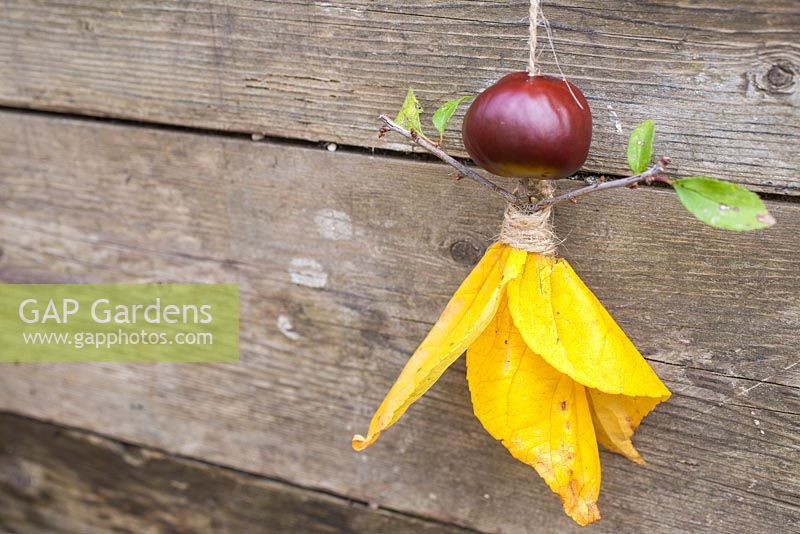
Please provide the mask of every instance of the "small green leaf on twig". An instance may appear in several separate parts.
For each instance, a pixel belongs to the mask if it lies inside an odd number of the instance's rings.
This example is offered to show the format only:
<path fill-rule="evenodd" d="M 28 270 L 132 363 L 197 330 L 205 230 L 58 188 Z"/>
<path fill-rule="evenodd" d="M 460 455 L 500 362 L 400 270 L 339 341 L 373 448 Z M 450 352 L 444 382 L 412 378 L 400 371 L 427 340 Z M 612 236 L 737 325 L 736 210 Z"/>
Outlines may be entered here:
<path fill-rule="evenodd" d="M 776 222 L 759 197 L 754 193 L 741 186 L 727 182 L 700 176 L 695 176 L 672 181 L 672 185 L 676 191 L 681 202 L 696 218 L 712 227 L 735 231 L 746 231 L 769 227 Z"/>
<path fill-rule="evenodd" d="M 652 151 L 655 129 L 654 121 L 648 119 L 639 124 L 633 131 L 629 137 L 627 151 L 627 158 L 630 169 L 636 174 L 644 172 L 648 167 L 652 158 Z"/>
<path fill-rule="evenodd" d="M 417 134 L 424 135 L 421 125 L 420 119 L 420 115 L 423 110 L 412 89 L 409 88 L 406 97 L 400 110 L 395 119 L 396 123 L 412 131 L 416 131 Z"/>
<path fill-rule="evenodd" d="M 460 104 L 472 98 L 472 96 L 465 96 L 448 101 L 438 108 L 433 114 L 432 121 L 436 129 L 439 133 L 440 144 L 444 134 L 444 133 L 451 118 Z"/>

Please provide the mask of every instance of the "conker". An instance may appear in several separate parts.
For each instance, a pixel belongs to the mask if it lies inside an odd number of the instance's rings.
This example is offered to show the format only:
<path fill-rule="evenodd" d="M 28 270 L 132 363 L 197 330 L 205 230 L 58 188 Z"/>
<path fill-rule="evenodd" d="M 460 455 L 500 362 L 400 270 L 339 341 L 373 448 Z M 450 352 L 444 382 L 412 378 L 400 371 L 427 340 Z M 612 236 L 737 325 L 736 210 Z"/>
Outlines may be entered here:
<path fill-rule="evenodd" d="M 570 176 L 580 169 L 587 157 L 591 139 L 592 121 L 590 108 L 582 92 L 573 84 L 563 79 L 544 75 L 531 75 L 524 71 L 509 74 L 481 93 L 470 106 L 463 121 L 462 134 L 464 145 L 474 162 L 495 175 L 510 177 L 527 177 L 537 179 L 556 179 Z"/>

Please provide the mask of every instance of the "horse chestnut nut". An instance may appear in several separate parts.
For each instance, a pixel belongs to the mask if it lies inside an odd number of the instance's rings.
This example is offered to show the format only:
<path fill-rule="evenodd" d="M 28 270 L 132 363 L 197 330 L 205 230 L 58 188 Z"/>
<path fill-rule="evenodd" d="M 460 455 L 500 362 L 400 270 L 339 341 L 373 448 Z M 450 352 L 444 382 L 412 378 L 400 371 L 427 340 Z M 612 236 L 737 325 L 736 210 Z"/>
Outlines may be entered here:
<path fill-rule="evenodd" d="M 524 71 L 509 74 L 481 93 L 470 106 L 463 121 L 462 134 L 464 145 L 474 162 L 493 174 L 509 177 L 527 177 L 537 179 L 555 179 L 568 177 L 580 169 L 587 157 L 591 139 L 592 121 L 590 108 L 582 92 L 574 85 L 564 79 L 540 75 L 531 75 Z"/>

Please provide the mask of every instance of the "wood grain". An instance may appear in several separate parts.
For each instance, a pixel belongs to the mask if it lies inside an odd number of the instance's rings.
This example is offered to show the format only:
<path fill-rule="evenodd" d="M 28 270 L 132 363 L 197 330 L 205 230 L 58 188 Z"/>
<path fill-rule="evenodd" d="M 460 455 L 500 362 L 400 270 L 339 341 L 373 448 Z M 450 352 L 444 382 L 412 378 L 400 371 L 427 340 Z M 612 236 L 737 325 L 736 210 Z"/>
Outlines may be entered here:
<path fill-rule="evenodd" d="M 530 469 L 512 460 L 473 418 L 460 362 L 376 446 L 359 455 L 349 450 L 350 434 L 365 430 L 369 416 L 450 295 L 496 231 L 503 206 L 470 183 L 454 182 L 443 165 L 363 154 L 7 112 L 0 114 L 0 279 L 6 282 L 239 282 L 242 295 L 242 362 L 235 364 L 57 364 L 4 366 L 0 381 L 0 408 L 94 431 L 119 439 L 463 526 L 494 532 L 576 532 L 557 500 Z M 795 528 L 800 506 L 800 378 L 797 360 L 800 317 L 796 236 L 800 229 L 800 204 L 767 201 L 779 224 L 767 231 L 739 235 L 707 229 L 685 214 L 670 191 L 651 187 L 598 194 L 577 205 L 558 208 L 557 230 L 566 241 L 562 249 L 676 395 L 649 417 L 637 434 L 637 444 L 648 462 L 644 468 L 604 453 L 600 532 L 787 532 Z"/>
<path fill-rule="evenodd" d="M 126 533 L 269 533 L 282 532 L 347 533 L 387 532 L 401 534 L 466 532 L 457 527 L 433 523 L 384 510 L 370 508 L 364 504 L 188 460 L 172 458 L 161 452 L 111 440 L 92 434 L 63 428 L 8 414 L 0 414 L 0 530 L 7 534 L 45 534 L 80 532 L 85 534 Z"/>
<path fill-rule="evenodd" d="M 527 57 L 527 0 L 510 2 L 401 0 L 312 2 L 235 0 L 230 2 L 141 0 L 5 0 L 0 18 L 0 105 L 51 110 L 352 145 L 408 150 L 408 145 L 394 138 L 378 142 L 376 115 L 396 111 L 408 86 L 414 86 L 429 112 L 446 99 L 476 93 L 510 71 L 524 69 Z M 564 1 L 543 3 L 563 71 L 585 91 L 594 113 L 594 142 L 586 170 L 608 173 L 625 173 L 625 137 L 640 120 L 653 117 L 657 124 L 656 154 L 674 157 L 674 171 L 727 178 L 773 193 L 800 195 L 796 158 L 796 140 L 800 134 L 800 47 L 797 42 L 800 19 L 795 0 L 702 0 L 684 3 L 667 0 Z M 541 67 L 550 74 L 557 71 L 542 30 Z M 462 155 L 457 127 L 446 145 Z"/>

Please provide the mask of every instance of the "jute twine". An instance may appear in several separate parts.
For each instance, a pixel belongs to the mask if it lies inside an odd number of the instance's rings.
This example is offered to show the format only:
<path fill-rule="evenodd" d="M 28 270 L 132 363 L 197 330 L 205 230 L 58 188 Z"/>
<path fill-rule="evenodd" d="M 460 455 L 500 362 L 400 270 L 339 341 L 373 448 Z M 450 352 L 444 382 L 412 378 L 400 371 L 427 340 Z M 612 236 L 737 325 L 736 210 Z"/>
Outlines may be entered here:
<path fill-rule="evenodd" d="M 505 214 L 498 239 L 499 242 L 506 243 L 517 249 L 546 256 L 554 256 L 559 243 L 553 229 L 551 207 L 546 207 L 537 211 L 533 210 L 535 203 L 521 205 L 509 203 L 506 207 Z M 537 74 L 536 59 L 537 29 L 540 11 L 539 0 L 531 0 L 530 10 L 529 39 L 529 53 L 528 72 L 532 76 Z M 533 197 L 540 199 L 553 197 L 555 190 L 555 186 L 552 180 L 531 180 Z M 527 180 L 524 185 L 527 189 Z"/>
<path fill-rule="evenodd" d="M 533 211 L 534 204 L 519 205 L 510 203 L 506 206 L 504 219 L 499 234 L 498 241 L 512 246 L 517 249 L 546 256 L 551 256 L 555 255 L 559 242 L 553 228 L 551 207 L 546 207 L 538 211 Z M 549 198 L 554 195 L 555 187 L 553 182 L 549 180 L 537 180 L 533 182 L 536 198 Z"/>
<path fill-rule="evenodd" d="M 537 31 L 540 11 L 539 0 L 531 0 L 530 4 L 529 19 L 529 58 L 527 71 L 532 76 L 537 75 L 536 64 L 536 59 Z"/>

